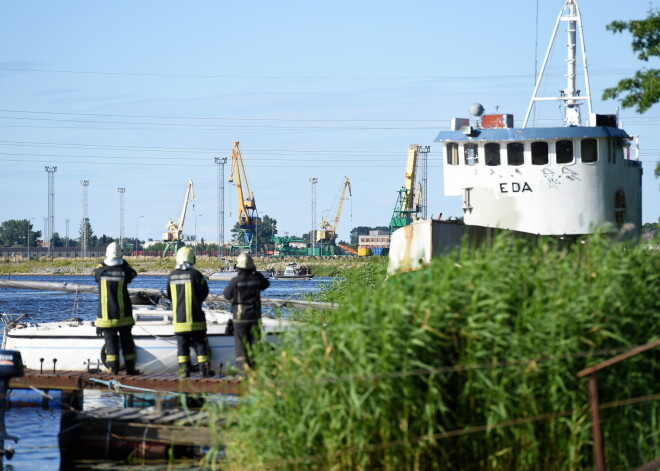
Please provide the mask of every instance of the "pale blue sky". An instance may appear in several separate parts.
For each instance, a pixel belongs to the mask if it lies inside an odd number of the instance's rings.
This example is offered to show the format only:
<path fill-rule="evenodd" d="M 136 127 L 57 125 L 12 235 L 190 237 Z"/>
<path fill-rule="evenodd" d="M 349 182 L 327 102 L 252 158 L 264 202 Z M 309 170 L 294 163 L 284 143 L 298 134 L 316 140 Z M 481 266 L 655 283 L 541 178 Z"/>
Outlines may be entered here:
<path fill-rule="evenodd" d="M 0 220 L 34 218 L 35 230 L 43 230 L 48 208 L 47 166 L 55 166 L 55 230 L 64 236 L 69 218 L 69 237 L 77 237 L 82 211 L 82 180 L 89 180 L 89 215 L 95 235 L 119 236 L 119 187 L 125 187 L 124 236 L 160 239 L 169 217 L 178 219 L 188 178 L 194 180 L 196 200 L 188 212 L 184 233 L 216 241 L 218 168 L 213 157 L 229 157 L 234 139 L 240 141 L 248 177 L 260 214 L 276 218 L 280 234 L 299 235 L 311 229 L 311 177 L 317 177 L 317 218 L 333 218 L 344 176 L 351 178 L 353 195 L 344 205 L 338 229 L 340 239 L 347 239 L 351 227 L 388 225 L 403 177 L 408 144 L 430 145 L 428 211 L 430 215 L 461 216 L 460 199 L 444 197 L 440 146 L 432 142 L 437 132 L 448 128 L 450 117 L 467 117 L 470 104 L 481 102 L 488 112 L 514 113 L 516 126 L 521 125 L 533 89 L 535 67 L 539 68 L 563 0 L 383 1 L 265 2 L 119 0 L 111 2 L 67 1 L 0 2 L 0 151 L 3 202 Z M 642 63 L 632 54 L 629 34 L 614 35 L 604 29 L 611 20 L 645 18 L 650 1 L 579 0 L 587 48 L 594 112 L 616 113 L 617 101 L 600 101 L 602 90 L 643 67 L 658 67 L 658 63 Z M 621 110 L 625 130 L 640 137 L 644 173 L 643 222 L 656 222 L 660 216 L 660 183 L 652 174 L 660 155 L 660 109 L 657 105 L 640 117 L 632 110 Z M 236 217 L 236 191 L 226 182 L 226 240 Z M 564 74 L 564 51 L 559 47 L 552 71 Z M 557 86 L 548 84 L 547 94 L 555 94 L 565 81 L 562 77 Z M 546 105 L 552 117 L 560 115 L 551 105 Z"/>

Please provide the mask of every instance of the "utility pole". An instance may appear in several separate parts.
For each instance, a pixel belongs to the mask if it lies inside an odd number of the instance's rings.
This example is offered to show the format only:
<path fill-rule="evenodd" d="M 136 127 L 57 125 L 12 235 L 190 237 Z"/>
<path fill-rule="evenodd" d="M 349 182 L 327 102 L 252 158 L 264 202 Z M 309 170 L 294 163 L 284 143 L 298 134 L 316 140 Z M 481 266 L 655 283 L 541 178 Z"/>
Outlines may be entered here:
<path fill-rule="evenodd" d="M 314 249 L 315 247 L 315 239 L 316 217 L 316 185 L 319 178 L 313 177 L 309 179 L 311 186 L 311 224 L 310 241 L 311 255 L 315 255 Z"/>
<path fill-rule="evenodd" d="M 418 146 L 418 153 L 419 157 L 418 162 L 418 169 L 419 181 L 421 185 L 421 189 L 422 193 L 420 201 L 420 212 L 419 210 L 420 219 L 427 220 L 427 208 L 428 210 L 427 201 L 427 185 L 428 163 L 428 154 L 430 150 L 430 146 Z"/>
<path fill-rule="evenodd" d="M 124 194 L 126 189 L 119 187 L 118 190 L 120 198 L 120 227 L 119 242 L 119 246 L 123 252 L 124 230 Z"/>
<path fill-rule="evenodd" d="M 218 167 L 217 202 L 218 211 L 217 222 L 217 234 L 218 258 L 224 255 L 224 235 L 225 231 L 224 222 L 225 218 L 224 199 L 224 166 L 227 161 L 227 157 L 216 157 L 214 160 Z"/>
<path fill-rule="evenodd" d="M 54 256 L 53 255 L 53 242 L 54 220 L 54 174 L 57 170 L 57 167 L 52 167 L 46 166 L 45 170 L 48 174 L 48 221 L 47 228 L 48 252 L 50 257 Z"/>
<path fill-rule="evenodd" d="M 65 226 L 65 242 L 64 244 L 65 248 L 68 248 L 69 230 L 69 225 L 70 219 L 66 218 L 65 221 L 66 225 Z"/>
<path fill-rule="evenodd" d="M 88 241 L 89 236 L 88 231 L 89 222 L 88 217 L 88 190 L 89 180 L 80 180 L 82 187 L 82 218 L 81 251 L 81 257 L 85 258 L 87 257 Z"/>

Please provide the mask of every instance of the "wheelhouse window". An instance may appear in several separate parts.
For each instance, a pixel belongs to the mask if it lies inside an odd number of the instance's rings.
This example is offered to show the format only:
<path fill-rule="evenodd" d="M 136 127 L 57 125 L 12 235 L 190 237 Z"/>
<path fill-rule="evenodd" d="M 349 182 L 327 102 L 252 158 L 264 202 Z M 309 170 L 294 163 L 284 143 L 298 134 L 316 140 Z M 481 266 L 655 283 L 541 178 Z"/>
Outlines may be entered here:
<path fill-rule="evenodd" d="M 573 162 L 574 156 L 573 141 L 569 140 L 560 140 L 556 142 L 556 162 L 559 164 L 568 164 Z"/>
<path fill-rule="evenodd" d="M 484 147 L 485 159 L 485 164 L 489 166 L 496 166 L 500 165 L 500 145 L 497 143 L 486 143 Z"/>
<path fill-rule="evenodd" d="M 524 143 L 515 142 L 513 143 L 507 143 L 507 161 L 508 165 L 513 166 L 519 166 L 524 164 Z"/>
<path fill-rule="evenodd" d="M 547 165 L 549 162 L 549 147 L 547 142 L 541 141 L 531 142 L 531 147 L 532 165 Z"/>
<path fill-rule="evenodd" d="M 598 161 L 597 139 L 590 138 L 588 139 L 583 139 L 581 142 L 581 161 L 585 163 L 593 163 Z"/>
<path fill-rule="evenodd" d="M 464 160 L 465 164 L 469 166 L 473 166 L 478 164 L 478 145 L 471 143 L 466 143 L 464 146 Z"/>
<path fill-rule="evenodd" d="M 446 145 L 446 152 L 447 164 L 454 166 L 459 165 L 458 148 L 458 144 L 451 142 Z"/>

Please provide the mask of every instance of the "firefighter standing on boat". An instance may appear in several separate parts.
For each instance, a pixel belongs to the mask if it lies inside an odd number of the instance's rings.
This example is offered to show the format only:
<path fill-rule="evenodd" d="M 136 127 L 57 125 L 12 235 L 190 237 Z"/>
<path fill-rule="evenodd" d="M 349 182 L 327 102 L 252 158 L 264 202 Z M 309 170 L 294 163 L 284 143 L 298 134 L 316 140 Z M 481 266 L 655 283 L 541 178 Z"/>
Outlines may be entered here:
<path fill-rule="evenodd" d="M 183 247 L 178 250 L 176 258 L 176 268 L 169 274 L 167 288 L 167 296 L 172 302 L 174 332 L 177 340 L 178 356 L 178 362 L 181 376 L 189 377 L 191 370 L 190 348 L 194 346 L 202 377 L 207 377 L 211 375 L 209 366 L 211 358 L 206 332 L 207 328 L 205 314 L 202 309 L 202 304 L 209 294 L 209 288 L 205 278 L 199 271 L 194 268 L 195 258 L 193 250 L 189 247 Z"/>
<path fill-rule="evenodd" d="M 106 249 L 106 258 L 92 273 L 99 286 L 99 300 L 96 327 L 104 337 L 105 343 L 105 362 L 114 375 L 119 372 L 119 348 L 120 344 L 126 367 L 126 373 L 130 375 L 140 374 L 135 368 L 137 357 L 136 348 L 131 332 L 134 321 L 131 302 L 127 286 L 138 274 L 122 257 L 121 249 L 116 242 L 112 242 Z"/>
<path fill-rule="evenodd" d="M 259 323 L 261 316 L 261 303 L 260 292 L 269 287 L 270 283 L 262 274 L 257 271 L 251 256 L 246 253 L 241 253 L 237 258 L 236 268 L 239 274 L 231 279 L 223 294 L 231 305 L 236 354 L 236 366 L 241 371 L 247 367 L 254 368 L 254 362 L 250 355 L 249 349 L 259 338 Z"/>

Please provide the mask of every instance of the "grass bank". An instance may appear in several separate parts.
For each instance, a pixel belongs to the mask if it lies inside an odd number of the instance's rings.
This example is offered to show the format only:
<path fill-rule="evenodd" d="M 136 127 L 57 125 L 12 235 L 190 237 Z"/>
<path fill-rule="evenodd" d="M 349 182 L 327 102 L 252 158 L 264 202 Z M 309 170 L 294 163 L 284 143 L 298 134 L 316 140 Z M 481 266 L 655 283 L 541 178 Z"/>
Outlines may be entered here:
<path fill-rule="evenodd" d="M 593 468 L 587 383 L 575 376 L 579 370 L 660 336 L 660 255 L 638 247 L 613 245 L 599 238 L 564 249 L 548 243 L 535 245 L 500 236 L 490 249 L 462 250 L 459 256 L 437 258 L 428 268 L 382 281 L 385 267 L 372 264 L 345 273 L 345 280 L 324 292 L 325 300 L 342 300 L 340 309 L 318 322 L 310 322 L 300 335 L 287 339 L 274 351 L 257 351 L 259 368 L 252 376 L 249 396 L 235 409 L 227 411 L 229 426 L 216 435 L 226 448 L 222 469 L 246 469 L 519 470 L 577 470 Z M 660 456 L 660 406 L 657 397 L 630 404 L 631 400 L 657 393 L 657 379 L 660 375 L 660 353 L 656 349 L 601 372 L 598 377 L 600 402 L 617 405 L 600 412 L 609 469 L 632 469 Z"/>
<path fill-rule="evenodd" d="M 51 259 L 46 257 L 37 260 L 9 259 L 11 258 L 0 259 L 0 276 L 15 275 L 89 275 L 102 259 L 73 259 L 59 258 Z M 365 265 L 369 265 L 375 258 L 369 257 L 352 257 L 330 258 L 312 257 L 290 258 L 281 259 L 279 258 L 255 257 L 257 268 L 264 270 L 270 267 L 283 271 L 287 263 L 292 262 L 307 265 L 316 276 L 325 277 L 341 276 L 343 272 Z M 167 275 L 174 267 L 175 261 L 173 257 L 126 257 L 127 261 L 142 275 Z M 209 274 L 220 269 L 220 265 L 217 259 L 208 257 L 199 257 L 195 267 L 205 273 Z"/>

